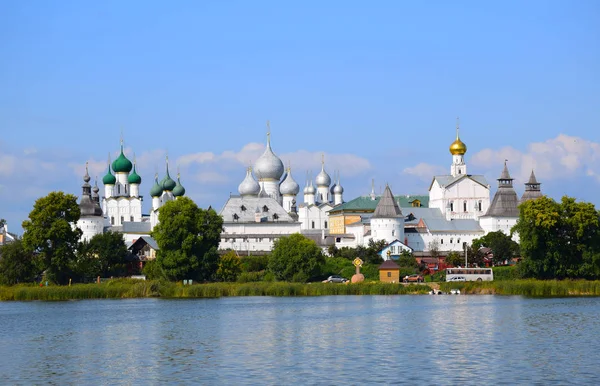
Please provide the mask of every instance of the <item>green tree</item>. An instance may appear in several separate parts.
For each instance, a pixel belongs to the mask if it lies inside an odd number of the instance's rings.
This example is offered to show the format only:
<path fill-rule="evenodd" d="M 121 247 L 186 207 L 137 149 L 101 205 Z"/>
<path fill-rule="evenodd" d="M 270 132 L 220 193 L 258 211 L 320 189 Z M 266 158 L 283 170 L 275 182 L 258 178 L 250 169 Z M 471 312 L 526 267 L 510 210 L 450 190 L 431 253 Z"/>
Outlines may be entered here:
<path fill-rule="evenodd" d="M 190 199 L 186 197 L 181 197 L 168 202 L 160 208 L 159 217 L 159 224 L 154 228 L 152 235 L 159 247 L 157 254 L 157 261 L 166 276 L 170 280 L 194 279 L 198 281 L 207 281 L 214 280 L 219 261 L 217 249 L 222 229 L 223 219 L 212 209 L 205 210 L 200 208 Z"/>
<path fill-rule="evenodd" d="M 411 252 L 404 250 L 403 250 L 400 255 L 397 261 L 396 262 L 400 267 L 413 268 L 415 269 L 418 268 L 418 264 L 415 258 Z"/>
<path fill-rule="evenodd" d="M 282 237 L 275 241 L 273 250 L 269 259 L 269 269 L 275 276 L 278 280 L 293 281 L 306 281 L 314 276 L 318 274 L 320 265 L 324 263 L 324 257 L 320 249 L 314 241 L 297 233 L 289 236 Z"/>
<path fill-rule="evenodd" d="M 600 271 L 600 224 L 599 213 L 592 204 L 583 202 L 578 203 L 572 198 L 564 196 L 559 203 L 547 197 L 543 197 L 525 202 L 520 205 L 520 214 L 518 222 L 512 229 L 519 233 L 521 254 L 523 258 L 521 271 L 525 276 L 543 279 L 562 278 L 597 278 Z"/>
<path fill-rule="evenodd" d="M 24 247 L 22 240 L 18 239 L 13 242 L 0 247 L 0 284 L 9 285 L 25 282 L 31 282 L 39 272 L 38 268 L 38 264 L 33 253 Z"/>
<path fill-rule="evenodd" d="M 218 280 L 226 282 L 232 282 L 236 281 L 242 270 L 242 264 L 240 259 L 237 255 L 235 251 L 229 250 L 224 254 L 220 257 L 218 267 L 216 274 Z"/>
<path fill-rule="evenodd" d="M 119 276 L 123 276 L 127 274 L 127 249 L 122 234 L 117 232 L 105 232 L 94 236 L 89 241 L 85 241 L 80 244 L 78 252 L 78 259 L 77 270 L 81 277 L 93 277 L 100 276 L 104 277 Z"/>
<path fill-rule="evenodd" d="M 496 232 L 491 232 L 480 238 L 473 240 L 472 246 L 474 250 L 478 250 L 484 247 L 490 248 L 493 253 L 493 262 L 496 264 L 500 264 L 507 260 L 509 260 L 516 256 L 519 252 L 519 246 L 512 238 L 501 231 L 494 231 Z"/>
<path fill-rule="evenodd" d="M 73 226 L 79 219 L 80 211 L 75 195 L 59 192 L 52 192 L 45 197 L 40 198 L 35 202 L 33 210 L 29 213 L 29 220 L 25 220 L 22 225 L 24 230 L 23 241 L 25 248 L 30 251 L 39 254 L 48 278 L 60 284 L 67 283 L 72 274 L 76 260 L 75 251 L 82 233 L 80 229 Z"/>
<path fill-rule="evenodd" d="M 464 266 L 465 261 L 464 256 L 465 255 L 458 253 L 460 252 L 452 251 L 447 255 L 445 260 L 446 264 L 451 265 L 455 267 L 460 266 Z"/>

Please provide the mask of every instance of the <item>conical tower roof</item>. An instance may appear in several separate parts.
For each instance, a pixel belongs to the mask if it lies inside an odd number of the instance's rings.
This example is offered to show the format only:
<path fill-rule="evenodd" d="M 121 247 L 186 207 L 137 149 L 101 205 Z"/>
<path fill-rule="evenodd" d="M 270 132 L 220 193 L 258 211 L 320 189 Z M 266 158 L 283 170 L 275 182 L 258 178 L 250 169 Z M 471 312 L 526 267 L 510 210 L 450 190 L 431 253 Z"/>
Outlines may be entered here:
<path fill-rule="evenodd" d="M 495 194 L 492 202 L 485 216 L 500 217 L 519 217 L 518 203 L 519 203 L 517 195 L 512 184 L 513 179 L 510 176 L 507 166 L 506 160 L 505 159 L 504 168 L 498 181 L 498 188 Z"/>
<path fill-rule="evenodd" d="M 521 202 L 528 201 L 526 200 L 536 199 L 543 196 L 541 189 L 541 184 L 537 180 L 533 170 L 532 171 L 530 177 L 527 183 L 525 183 L 525 191 L 521 198 Z"/>
<path fill-rule="evenodd" d="M 394 198 L 389 185 L 386 185 L 385 191 L 379 201 L 372 217 L 373 218 L 394 218 L 403 217 L 402 213 L 398 205 L 398 204 Z"/>

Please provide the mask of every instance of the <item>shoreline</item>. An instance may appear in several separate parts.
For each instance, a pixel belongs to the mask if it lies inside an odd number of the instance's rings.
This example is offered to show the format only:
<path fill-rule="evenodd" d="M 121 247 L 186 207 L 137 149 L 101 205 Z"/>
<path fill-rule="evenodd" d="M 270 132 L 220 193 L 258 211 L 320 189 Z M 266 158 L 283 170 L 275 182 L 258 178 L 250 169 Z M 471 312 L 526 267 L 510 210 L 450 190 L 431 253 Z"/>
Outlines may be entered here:
<path fill-rule="evenodd" d="M 213 298 L 238 296 L 274 296 L 278 297 L 351 295 L 423 295 L 434 289 L 448 293 L 452 290 L 460 290 L 461 295 L 519 295 L 533 297 L 563 297 L 600 296 L 600 281 L 572 280 L 550 280 L 546 281 L 530 279 L 452 283 L 447 282 L 412 284 L 371 282 L 352 284 L 267 282 L 231 283 L 213 283 L 184 285 L 180 282 L 146 281 L 131 279 L 115 279 L 104 283 L 78 284 L 70 286 L 53 286 L 21 285 L 0 287 L 0 301 L 69 300 L 123 298 Z"/>

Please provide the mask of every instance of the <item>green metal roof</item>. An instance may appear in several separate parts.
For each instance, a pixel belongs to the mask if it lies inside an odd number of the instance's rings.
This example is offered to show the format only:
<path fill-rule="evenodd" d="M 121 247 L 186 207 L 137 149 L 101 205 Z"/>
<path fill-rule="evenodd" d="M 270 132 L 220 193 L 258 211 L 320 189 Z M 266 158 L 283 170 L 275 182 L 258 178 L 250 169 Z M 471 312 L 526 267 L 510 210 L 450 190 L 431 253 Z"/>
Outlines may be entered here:
<path fill-rule="evenodd" d="M 344 212 L 374 212 L 381 197 L 382 196 L 377 196 L 374 200 L 369 196 L 359 196 L 359 197 L 335 207 L 329 211 L 329 215 Z M 401 208 L 407 208 L 412 207 L 412 203 L 416 200 L 420 201 L 422 207 L 428 207 L 429 201 L 429 195 L 400 195 L 393 197 L 398 203 Z"/>

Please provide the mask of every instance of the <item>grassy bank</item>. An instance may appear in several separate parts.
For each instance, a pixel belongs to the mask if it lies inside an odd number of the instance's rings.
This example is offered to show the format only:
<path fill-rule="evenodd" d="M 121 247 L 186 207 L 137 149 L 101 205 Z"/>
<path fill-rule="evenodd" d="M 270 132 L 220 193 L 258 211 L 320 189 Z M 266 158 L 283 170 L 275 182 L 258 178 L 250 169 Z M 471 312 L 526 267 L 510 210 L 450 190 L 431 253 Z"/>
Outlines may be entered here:
<path fill-rule="evenodd" d="M 49 301 L 60 300 L 161 297 L 166 298 L 214 298 L 230 296 L 311 296 L 336 295 L 386 295 L 409 294 L 427 294 L 431 288 L 427 285 L 413 285 L 391 284 L 375 282 L 356 284 L 336 284 L 314 283 L 309 284 L 276 282 L 222 283 L 198 284 L 185 286 L 180 283 L 153 281 L 143 281 L 127 279 L 118 279 L 99 284 L 80 284 L 69 286 L 56 286 L 42 287 L 30 285 L 20 285 L 9 287 L 0 287 L 0 300 L 15 300 L 20 301 L 43 300 Z M 536 297 L 567 296 L 600 296 L 600 281 L 567 280 L 559 281 L 516 280 L 506 280 L 489 282 L 440 283 L 440 290 L 461 289 L 462 294 L 482 294 L 519 295 Z"/>
<path fill-rule="evenodd" d="M 443 291 L 448 291 L 456 288 L 461 289 L 461 293 L 466 294 L 487 294 L 510 295 L 520 295 L 534 297 L 551 297 L 574 296 L 600 296 L 600 281 L 572 280 L 550 280 L 546 281 L 530 279 L 525 280 L 507 280 L 487 282 L 442 283 L 439 288 Z"/>
<path fill-rule="evenodd" d="M 125 298 L 160 297 L 169 298 L 214 298 L 228 296 L 312 296 L 335 295 L 384 295 L 407 294 L 426 294 L 430 288 L 425 285 L 408 285 L 379 283 L 343 284 L 312 283 L 308 284 L 277 282 L 225 283 L 198 284 L 185 286 L 180 283 L 118 279 L 99 284 L 80 284 L 69 286 L 55 286 L 43 287 L 23 285 L 8 287 L 0 287 L 0 300 L 16 300 L 20 301 L 35 300 L 65 300 L 88 299 Z"/>

